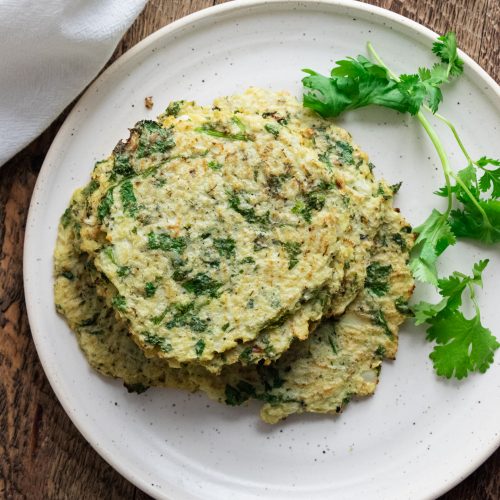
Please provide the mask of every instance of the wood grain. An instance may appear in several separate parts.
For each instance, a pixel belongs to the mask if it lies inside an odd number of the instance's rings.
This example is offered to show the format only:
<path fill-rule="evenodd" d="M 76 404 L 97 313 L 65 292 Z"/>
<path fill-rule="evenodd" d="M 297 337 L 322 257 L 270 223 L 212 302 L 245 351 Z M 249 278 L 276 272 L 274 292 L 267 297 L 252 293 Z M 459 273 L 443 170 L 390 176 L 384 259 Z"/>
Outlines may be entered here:
<path fill-rule="evenodd" d="M 22 284 L 22 248 L 25 224 L 31 193 L 44 157 L 67 112 L 65 112 L 49 129 L 24 150 L 0 169 L 0 497 L 10 499 L 25 498 L 86 499 L 115 498 L 149 498 L 117 473 L 98 456 L 77 431 L 54 396 L 41 367 L 31 337 L 26 315 Z M 457 32 L 461 47 L 496 79 L 500 81 L 500 0 L 371 0 L 368 2 L 394 11 L 417 21 L 441 33 L 453 28 Z M 180 17 L 222 2 L 215 0 L 151 0 L 116 49 L 110 63 L 150 33 Z M 441 498 L 445 500 L 498 500 L 500 496 L 500 451 L 498 451 L 466 480 Z"/>

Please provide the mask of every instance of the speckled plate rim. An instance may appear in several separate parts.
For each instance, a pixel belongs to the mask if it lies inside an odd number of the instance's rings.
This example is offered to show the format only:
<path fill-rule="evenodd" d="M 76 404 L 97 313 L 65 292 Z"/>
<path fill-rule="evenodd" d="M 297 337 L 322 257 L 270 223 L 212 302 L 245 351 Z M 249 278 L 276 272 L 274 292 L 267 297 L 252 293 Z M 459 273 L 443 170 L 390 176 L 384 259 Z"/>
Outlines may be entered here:
<path fill-rule="evenodd" d="M 72 110 L 61 127 L 46 156 L 35 185 L 30 205 L 27 221 L 23 256 L 25 301 L 32 334 L 38 354 L 46 375 L 60 403 L 75 426 L 96 452 L 123 476 L 145 492 L 156 497 L 160 492 L 136 470 L 124 464 L 119 457 L 113 454 L 94 439 L 91 426 L 80 415 L 77 410 L 69 405 L 63 388 L 58 381 L 57 368 L 46 361 L 45 346 L 42 340 L 41 327 L 36 312 L 36 272 L 36 249 L 33 243 L 35 230 L 31 230 L 37 221 L 37 208 L 44 193 L 44 188 L 53 171 L 57 166 L 56 159 L 77 119 L 77 109 L 85 106 L 90 97 L 101 84 L 110 78 L 133 58 L 137 54 L 143 52 L 160 39 L 171 37 L 184 28 L 207 18 L 216 18 L 225 14 L 266 4 L 271 5 L 296 4 L 305 5 L 309 4 L 324 5 L 351 11 L 353 15 L 361 13 L 368 14 L 397 24 L 411 35 L 425 39 L 431 44 L 438 35 L 429 29 L 396 13 L 374 6 L 351 0 L 235 0 L 231 2 L 207 8 L 180 19 L 162 28 L 141 41 L 117 60 L 93 82 Z M 481 449 L 476 455 L 473 460 L 463 464 L 463 469 L 457 470 L 454 479 L 435 484 L 432 494 L 436 497 L 451 489 L 483 463 L 500 445 L 500 435 L 489 446 Z M 460 51 L 467 70 L 472 72 L 500 102 L 500 86 L 468 55 Z M 173 498 L 182 492 L 172 483 L 170 493 Z"/>

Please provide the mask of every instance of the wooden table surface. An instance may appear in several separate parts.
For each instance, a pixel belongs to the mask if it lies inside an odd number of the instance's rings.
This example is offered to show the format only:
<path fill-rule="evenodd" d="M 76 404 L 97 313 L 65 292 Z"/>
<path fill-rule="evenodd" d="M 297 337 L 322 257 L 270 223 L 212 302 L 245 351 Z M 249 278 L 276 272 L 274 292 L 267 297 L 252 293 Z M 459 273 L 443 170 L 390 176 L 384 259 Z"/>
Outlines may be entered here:
<path fill-rule="evenodd" d="M 0 169 L 0 498 L 89 498 L 148 498 L 109 466 L 85 441 L 68 418 L 53 393 L 40 365 L 30 333 L 24 301 L 22 279 L 22 254 L 25 223 L 31 194 L 44 157 L 68 110 L 47 131 Z M 461 48 L 480 64 L 494 79 L 500 81 L 500 0 L 371 0 L 368 2 L 394 11 L 419 22 L 440 33 L 452 29 L 456 31 Z M 216 0 L 152 0 L 121 41 L 110 61 L 115 59 L 152 32 L 180 17 L 221 2 Z M 494 455 L 469 477 L 442 498 L 449 500 L 496 500 L 500 498 L 500 449 Z"/>

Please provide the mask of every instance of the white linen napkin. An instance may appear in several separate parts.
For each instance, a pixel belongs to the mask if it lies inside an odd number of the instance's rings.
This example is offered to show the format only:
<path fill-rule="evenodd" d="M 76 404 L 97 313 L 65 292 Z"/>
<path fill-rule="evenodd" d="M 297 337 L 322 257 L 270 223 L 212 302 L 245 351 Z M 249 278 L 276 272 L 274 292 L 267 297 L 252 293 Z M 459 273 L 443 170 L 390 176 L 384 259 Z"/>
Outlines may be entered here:
<path fill-rule="evenodd" d="M 98 73 L 110 57 L 123 34 L 142 10 L 147 0 L 0 0 L 0 167 L 8 160 L 42 132 L 86 86 Z"/>

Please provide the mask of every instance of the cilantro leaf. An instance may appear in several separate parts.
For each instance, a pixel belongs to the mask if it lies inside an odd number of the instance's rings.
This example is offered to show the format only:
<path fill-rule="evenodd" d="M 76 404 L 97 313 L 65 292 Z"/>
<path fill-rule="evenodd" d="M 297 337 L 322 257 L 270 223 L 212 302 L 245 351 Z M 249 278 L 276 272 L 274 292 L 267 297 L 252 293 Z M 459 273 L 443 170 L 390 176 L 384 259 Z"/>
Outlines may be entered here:
<path fill-rule="evenodd" d="M 491 196 L 493 198 L 500 198 L 500 168 L 494 170 L 488 170 L 484 168 L 488 165 L 498 166 L 500 167 L 500 160 L 497 160 L 485 157 L 482 157 L 475 163 L 483 170 L 483 174 L 479 181 L 479 187 L 482 192 L 487 192 L 490 188 L 492 189 Z"/>
<path fill-rule="evenodd" d="M 428 93 L 427 86 L 421 80 L 419 74 L 406 75 L 408 74 L 402 74 L 399 78 L 398 88 L 405 97 L 408 107 L 407 111 L 414 115 L 418 112 Z"/>
<path fill-rule="evenodd" d="M 446 81 L 445 72 L 443 75 L 442 65 L 437 64 L 433 66 L 432 70 L 425 68 L 419 68 L 419 76 L 423 86 L 424 86 L 426 93 L 426 101 L 433 113 L 435 113 L 443 99 L 443 94 L 438 86 Z"/>
<path fill-rule="evenodd" d="M 152 297 L 155 295 L 157 287 L 153 282 L 146 282 L 144 289 L 145 296 L 148 297 Z"/>
<path fill-rule="evenodd" d="M 134 193 L 134 188 L 132 182 L 129 180 L 125 180 L 120 187 L 120 193 L 124 212 L 133 217 L 137 214 L 138 208 L 137 204 L 137 200 Z"/>
<path fill-rule="evenodd" d="M 165 128 L 158 122 L 151 120 L 142 120 L 136 124 L 135 129 L 139 134 L 139 138 L 137 144 L 136 155 L 138 159 L 160 154 L 166 153 L 175 146 L 175 142 L 172 129 L 170 128 Z"/>
<path fill-rule="evenodd" d="M 97 213 L 98 218 L 101 223 L 110 213 L 112 206 L 114 202 L 113 195 L 113 190 L 109 189 L 101 200 L 98 206 Z"/>
<path fill-rule="evenodd" d="M 413 311 L 416 325 L 420 325 L 428 321 L 437 316 L 446 308 L 448 300 L 446 297 L 436 304 L 432 304 L 428 302 L 422 301 L 412 307 Z"/>
<path fill-rule="evenodd" d="M 288 270 L 293 268 L 299 263 L 299 258 L 298 258 L 302 251 L 301 248 L 301 244 L 297 242 L 293 242 L 283 242 L 282 245 L 288 255 L 289 263 Z"/>
<path fill-rule="evenodd" d="M 461 379 L 467 376 L 469 372 L 476 371 L 484 373 L 493 361 L 494 352 L 500 345 L 489 329 L 485 328 L 481 323 L 479 313 L 469 320 L 459 311 L 455 311 L 447 316 L 442 316 L 429 328 L 427 338 L 436 341 L 437 345 L 430 355 L 438 375 L 448 378 L 454 377 Z"/>
<path fill-rule="evenodd" d="M 455 33 L 451 32 L 447 32 L 445 35 L 438 37 L 438 41 L 433 44 L 432 50 L 442 61 L 448 65 L 448 73 L 453 76 L 459 76 L 463 71 L 464 62 L 458 57 L 456 38 Z"/>
<path fill-rule="evenodd" d="M 241 215 L 248 223 L 255 224 L 259 224 L 263 226 L 266 226 L 270 224 L 269 211 L 266 212 L 258 216 L 254 207 L 249 204 L 244 200 L 242 200 L 238 193 L 234 192 L 228 192 L 228 203 L 230 208 L 231 208 Z"/>
<path fill-rule="evenodd" d="M 302 70 L 309 75 L 302 80 L 303 85 L 311 91 L 304 94 L 303 101 L 304 106 L 314 110 L 324 117 L 337 116 L 346 110 L 359 108 L 374 104 L 390 108 L 402 112 L 407 111 L 408 107 L 405 97 L 398 88 L 398 83 L 389 77 L 385 68 L 372 63 L 363 56 L 359 56 L 355 59 L 351 58 L 345 60 L 337 61 L 337 66 L 331 71 L 331 77 L 325 77 L 310 69 Z"/>
<path fill-rule="evenodd" d="M 492 197 L 496 198 L 500 198 L 500 168 L 493 171 L 486 170 L 481 178 L 479 182 L 479 186 L 482 192 L 485 192 L 492 188 L 492 194 L 491 192 Z"/>
<path fill-rule="evenodd" d="M 219 296 L 219 289 L 222 285 L 222 283 L 216 281 L 204 273 L 198 273 L 193 277 L 188 280 L 182 284 L 183 288 L 187 291 L 197 296 L 203 295 L 207 295 L 213 298 Z"/>
<path fill-rule="evenodd" d="M 202 355 L 205 348 L 205 343 L 203 339 L 199 339 L 196 343 L 194 347 L 195 347 L 195 352 L 197 356 L 198 357 L 200 357 Z"/>
<path fill-rule="evenodd" d="M 489 259 L 484 259 L 474 264 L 473 269 L 473 275 L 470 279 L 471 283 L 482 287 L 483 285 L 482 277 L 482 273 L 487 266 L 489 262 Z"/>
<path fill-rule="evenodd" d="M 235 255 L 236 243 L 234 239 L 230 238 L 216 238 L 213 240 L 213 244 L 220 256 L 224 257 L 229 258 Z"/>
<path fill-rule="evenodd" d="M 149 232 L 148 237 L 147 247 L 152 250 L 159 249 L 165 251 L 171 251 L 179 253 L 179 254 L 183 252 L 187 245 L 187 239 L 184 237 L 173 237 L 166 233 L 162 232 Z"/>
<path fill-rule="evenodd" d="M 134 176 L 135 172 L 130 162 L 130 156 L 124 154 L 116 153 L 114 156 L 114 161 L 113 172 L 115 175 L 119 175 L 125 177 L 129 177 Z"/>
<path fill-rule="evenodd" d="M 403 74 L 394 78 L 384 66 L 373 63 L 362 55 L 337 61 L 328 78 L 310 69 L 302 70 L 309 75 L 303 78 L 302 83 L 309 91 L 304 94 L 303 101 L 304 106 L 314 110 L 324 117 L 337 116 L 345 111 L 372 105 L 377 105 L 414 115 L 418 113 L 424 102 L 428 104 L 432 112 L 436 112 L 443 98 L 440 85 L 449 82 L 450 78 L 460 75 L 463 70 L 463 62 L 458 56 L 455 36 L 452 32 L 440 37 L 433 47 L 434 53 L 441 59 L 441 63 L 436 63 L 431 69 L 420 68 L 417 74 Z"/>
<path fill-rule="evenodd" d="M 165 325 L 167 329 L 170 329 L 188 326 L 193 332 L 202 333 L 207 329 L 208 325 L 207 320 L 201 318 L 196 314 L 197 310 L 194 301 L 186 304 L 178 304 L 174 305 L 175 312 L 170 320 Z M 163 320 L 170 307 L 168 305 L 166 309 L 160 316 L 152 319 L 157 324 Z"/>
<path fill-rule="evenodd" d="M 482 167 L 488 166 L 486 165 L 500 166 L 500 160 L 496 159 L 494 159 L 483 156 L 475 163 L 479 166 Z"/>
<path fill-rule="evenodd" d="M 183 106 L 185 102 L 184 100 L 180 100 L 178 101 L 171 101 L 168 106 L 165 112 L 166 117 L 167 116 L 172 116 L 177 117 L 178 114 L 182 106 Z"/>
<path fill-rule="evenodd" d="M 367 272 L 364 285 L 376 296 L 382 296 L 386 294 L 388 290 L 389 286 L 388 279 L 389 281 L 389 276 L 392 270 L 392 266 L 390 264 L 386 265 L 381 264 L 377 262 L 373 262 L 367 266 Z"/>
<path fill-rule="evenodd" d="M 173 348 L 167 338 L 156 334 L 146 331 L 142 333 L 144 342 L 150 345 L 157 347 L 164 352 L 168 352 Z"/>
<path fill-rule="evenodd" d="M 486 259 L 474 264 L 472 276 L 466 276 L 459 272 L 455 272 L 447 278 L 438 280 L 438 286 L 439 292 L 443 298 L 438 304 L 432 304 L 423 301 L 412 307 L 415 315 L 415 323 L 418 325 L 431 320 L 437 317 L 444 312 L 449 313 L 457 310 L 462 304 L 462 295 L 465 289 L 470 285 L 482 286 L 482 273 L 486 267 L 489 261 Z"/>
<path fill-rule="evenodd" d="M 476 170 L 472 164 L 469 164 L 467 167 L 461 170 L 457 174 L 458 178 L 463 182 L 475 199 L 479 199 L 479 188 L 478 186 Z M 471 198 L 466 192 L 460 184 L 456 184 L 451 187 L 451 192 L 454 193 L 458 201 L 462 203 L 467 204 L 471 202 Z"/>
<path fill-rule="evenodd" d="M 331 76 L 342 77 L 360 78 L 370 76 L 383 79 L 388 78 L 388 71 L 381 66 L 375 64 L 360 54 L 357 58 L 349 58 L 335 62 L 338 65 L 331 70 Z"/>
<path fill-rule="evenodd" d="M 456 175 L 463 183 L 471 193 L 475 199 L 479 199 L 479 189 L 477 180 L 476 171 L 471 163 L 467 167 L 459 171 Z M 460 184 L 450 185 L 442 186 L 439 190 L 433 193 L 439 196 L 446 197 L 454 194 L 457 200 L 463 203 L 468 203 L 471 201 L 469 196 Z"/>
<path fill-rule="evenodd" d="M 454 272 L 447 278 L 438 281 L 440 295 L 444 298 L 436 304 L 421 302 L 414 307 L 416 325 L 426 322 L 431 324 L 427 331 L 427 339 L 437 344 L 430 355 L 437 373 L 448 378 L 453 376 L 459 379 L 466 377 L 470 371 L 485 372 L 493 360 L 493 353 L 500 345 L 490 331 L 481 324 L 479 309 L 476 301 L 473 286 L 482 286 L 482 274 L 488 263 L 487 259 L 474 264 L 472 276 L 468 276 L 458 272 Z M 468 320 L 459 309 L 462 304 L 462 295 L 467 288 L 470 292 L 470 297 L 476 309 L 476 315 Z"/>
<path fill-rule="evenodd" d="M 303 99 L 303 106 L 312 109 L 324 117 L 337 116 L 347 109 L 351 101 L 349 93 L 340 91 L 337 84 L 337 80 L 326 77 L 309 69 L 302 70 L 309 75 L 302 80 L 303 85 L 307 88 L 312 89 L 312 91 L 304 94 Z"/>
<path fill-rule="evenodd" d="M 456 200 L 463 205 L 450 212 L 448 221 L 456 237 L 475 239 L 490 244 L 500 241 L 500 202 L 496 198 L 500 191 L 500 169 L 493 171 L 486 170 L 483 165 L 500 163 L 496 160 L 483 157 L 475 163 L 485 171 L 478 183 L 477 170 L 472 162 L 456 174 L 457 184 L 443 187 L 435 193 L 441 196 L 455 195 Z M 490 186 L 493 187 L 491 197 L 485 199 L 481 197 L 481 193 L 489 190 Z"/>
<path fill-rule="evenodd" d="M 434 209 L 431 214 L 425 222 L 413 231 L 419 235 L 416 241 L 410 262 L 410 267 L 415 277 L 420 281 L 437 284 L 437 275 L 436 262 L 438 258 L 444 251 L 447 247 L 456 243 L 456 238 L 446 218 L 446 215 Z"/>
<path fill-rule="evenodd" d="M 451 211 L 449 221 L 453 234 L 459 237 L 469 238 L 481 241 L 488 244 L 500 242 L 500 201 L 493 200 L 477 202 L 487 216 L 489 223 L 486 223 L 483 216 L 472 202 L 465 204 L 463 210 L 457 209 Z"/>

